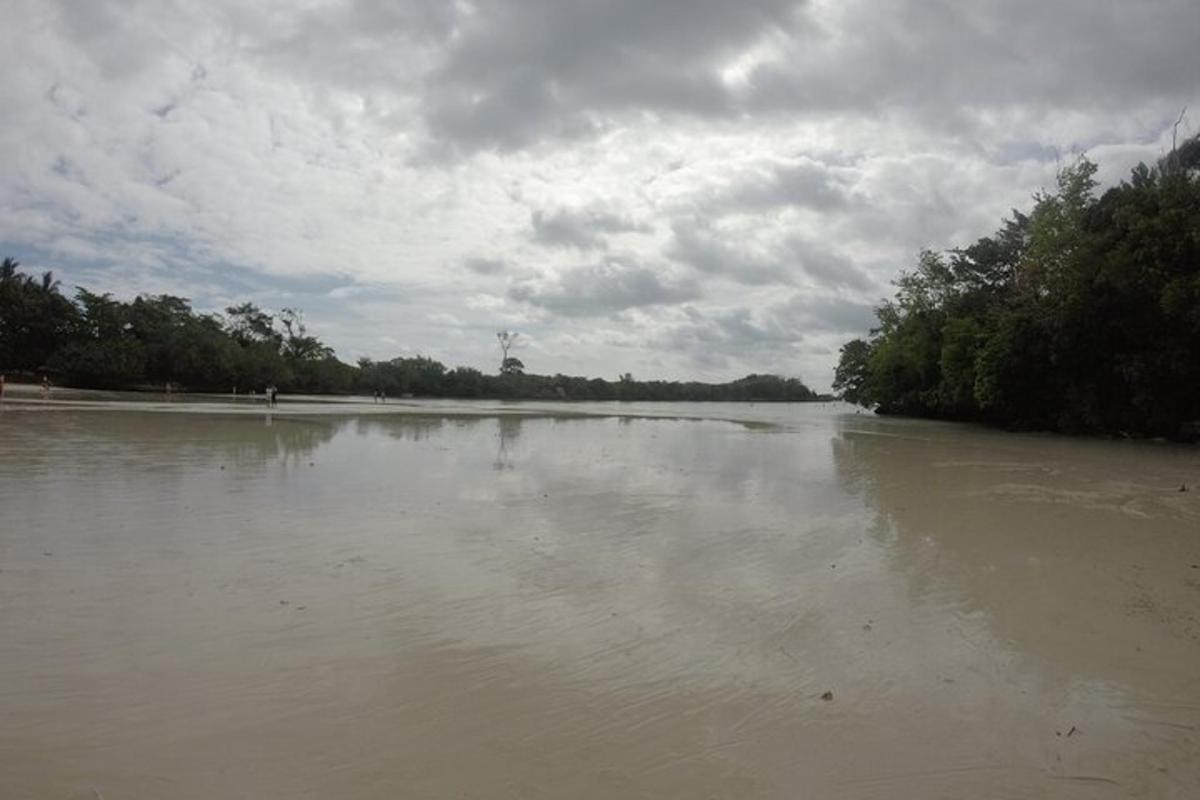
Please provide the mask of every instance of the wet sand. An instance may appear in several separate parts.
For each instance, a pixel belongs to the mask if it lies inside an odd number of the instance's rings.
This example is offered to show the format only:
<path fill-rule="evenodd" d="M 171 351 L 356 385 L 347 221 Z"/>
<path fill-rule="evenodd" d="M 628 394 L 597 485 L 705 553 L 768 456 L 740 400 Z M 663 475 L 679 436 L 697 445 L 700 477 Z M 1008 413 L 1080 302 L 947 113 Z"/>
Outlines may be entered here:
<path fill-rule="evenodd" d="M 948 798 L 1200 797 L 1200 451 L 1184 446 L 1004 434 L 965 426 L 875 418 L 817 406 L 711 406 L 424 404 L 398 406 L 286 404 L 268 419 L 262 409 L 77 399 L 4 404 L 0 418 L 0 796 L 16 798 Z"/>

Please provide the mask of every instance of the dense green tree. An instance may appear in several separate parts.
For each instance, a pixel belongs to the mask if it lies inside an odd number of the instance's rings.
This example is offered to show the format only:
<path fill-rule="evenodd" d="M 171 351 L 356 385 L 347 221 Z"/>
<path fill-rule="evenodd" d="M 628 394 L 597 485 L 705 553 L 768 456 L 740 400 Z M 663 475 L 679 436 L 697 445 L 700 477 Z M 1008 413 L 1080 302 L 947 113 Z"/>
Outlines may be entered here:
<path fill-rule="evenodd" d="M 866 404 L 871 396 L 868 386 L 869 376 L 869 363 L 871 355 L 871 344 L 861 339 L 854 339 L 842 346 L 832 386 L 833 390 L 849 403 Z"/>
<path fill-rule="evenodd" d="M 37 370 L 46 365 L 54 353 L 66 344 L 77 323 L 77 308 L 60 292 L 60 285 L 51 272 L 45 272 L 38 278 L 20 272 L 18 261 L 6 257 L 0 264 L 0 370 Z"/>
<path fill-rule="evenodd" d="M 243 346 L 255 343 L 271 343 L 277 347 L 283 344 L 283 336 L 274 328 L 274 317 L 252 303 L 247 302 L 237 306 L 230 306 L 225 310 L 228 316 L 227 331 Z"/>
<path fill-rule="evenodd" d="M 900 276 L 895 297 L 876 310 L 880 325 L 869 342 L 844 346 L 835 385 L 845 398 L 885 412 L 983 420 L 1009 426 L 1077 432 L 1113 432 L 1192 437 L 1200 417 L 1200 235 L 1200 138 L 1192 138 L 1154 166 L 1138 165 L 1127 180 L 1096 198 L 1095 165 L 1083 157 L 1060 171 L 1056 190 L 1037 195 L 1029 215 L 1015 213 L 995 235 L 946 254 L 923 253 L 914 271 Z"/>
<path fill-rule="evenodd" d="M 400 357 L 383 362 L 362 358 L 355 367 L 339 361 L 330 347 L 309 333 L 300 311 L 286 308 L 274 315 L 249 302 L 227 308 L 225 318 L 195 312 L 187 299 L 169 295 L 141 295 L 128 302 L 79 288 L 74 302 L 62 296 L 57 283 L 49 273 L 37 280 L 21 273 L 15 261 L 7 260 L 0 266 L 0 355 L 0 369 L 30 370 L 46 365 L 69 385 L 116 388 L 162 388 L 164 384 L 200 391 L 258 391 L 271 384 L 285 392 L 386 394 L 392 396 L 469 397 L 576 400 L 655 400 L 798 401 L 814 399 L 816 395 L 797 379 L 755 374 L 724 384 L 636 381 L 628 372 L 615 381 L 557 374 L 553 376 L 526 374 L 519 358 L 507 355 L 501 373 L 488 375 L 467 366 L 448 370 L 444 364 L 426 356 Z M 511 348 L 518 335 L 501 333 L 501 346 Z"/>

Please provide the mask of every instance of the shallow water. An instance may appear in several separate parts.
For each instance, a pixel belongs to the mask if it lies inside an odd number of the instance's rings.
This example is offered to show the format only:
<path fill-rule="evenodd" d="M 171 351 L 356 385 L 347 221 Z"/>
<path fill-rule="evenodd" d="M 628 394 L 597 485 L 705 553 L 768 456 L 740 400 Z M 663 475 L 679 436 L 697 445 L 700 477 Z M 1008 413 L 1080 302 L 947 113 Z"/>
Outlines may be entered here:
<path fill-rule="evenodd" d="M 117 407 L 66 402 L 0 408 L 0 774 L 5 798 L 666 798 L 1195 797 L 1200 791 L 1200 452 L 1190 447 L 1001 434 L 971 427 L 876 418 L 821 406 L 579 404 L 560 410 L 625 417 L 554 416 L 554 406 L 446 403 L 397 406 L 287 404 L 268 419 L 261 409 L 146 403 Z"/>

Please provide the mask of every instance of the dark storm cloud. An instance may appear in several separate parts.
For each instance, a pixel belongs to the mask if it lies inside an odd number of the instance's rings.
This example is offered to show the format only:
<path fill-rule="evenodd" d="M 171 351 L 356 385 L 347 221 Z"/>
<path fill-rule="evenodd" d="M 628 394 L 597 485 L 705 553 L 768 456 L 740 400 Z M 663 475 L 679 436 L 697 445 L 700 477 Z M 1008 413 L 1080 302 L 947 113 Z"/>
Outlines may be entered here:
<path fill-rule="evenodd" d="M 738 307 L 713 310 L 703 310 L 690 305 L 683 307 L 683 318 L 666 327 L 655 344 L 663 349 L 685 354 L 698 366 L 720 368 L 736 363 L 769 363 L 791 359 L 803 353 L 823 353 L 825 349 L 820 343 L 810 344 L 809 339 L 839 334 L 845 335 L 865 332 L 874 322 L 872 306 L 833 296 L 797 293 L 788 299 L 762 308 Z"/>
<path fill-rule="evenodd" d="M 626 309 L 684 302 L 700 297 L 700 288 L 694 280 L 643 265 L 610 258 L 598 263 L 569 269 L 551 277 L 519 283 L 510 288 L 508 295 L 511 299 L 527 303 L 564 316 L 601 316 Z"/>
<path fill-rule="evenodd" d="M 441 0 L 347 0 L 343 2 L 314 4 L 287 14 L 277 14 L 255 3 L 235 4 L 224 10 L 229 25 L 247 38 L 250 52 L 292 74 L 313 82 L 337 84 L 355 91 L 370 90 L 387 91 L 405 83 L 412 71 L 408 51 L 418 47 L 440 48 L 455 29 L 457 14 L 455 3 Z"/>
<path fill-rule="evenodd" d="M 736 4 L 720 0 L 607 0 L 556 0 L 552 2 L 502 1 L 478 5 L 472 14 L 459 18 L 458 35 L 448 43 L 445 60 L 433 76 L 425 97 L 427 119 L 434 134 L 470 149 L 493 146 L 510 149 L 546 138 L 577 135 L 597 129 L 605 113 L 629 110 L 675 110 L 704 116 L 731 112 L 733 98 L 716 71 L 722 61 L 733 58 L 770 31 L 795 31 L 802 25 L 801 4 L 793 0 L 745 0 Z"/>
<path fill-rule="evenodd" d="M 243 55 L 254 57 L 307 85 L 331 84 L 362 95 L 367 112 L 399 128 L 412 124 L 402 101 L 414 100 L 436 148 L 469 152 L 485 148 L 514 149 L 545 141 L 591 135 L 627 114 L 678 114 L 750 125 L 779 113 L 814 117 L 832 112 L 871 117 L 889 111 L 940 130 L 970 126 L 1005 112 L 1030 114 L 1138 107 L 1161 109 L 1165 120 L 1194 92 L 1200 68 L 1200 15 L 1193 0 L 1105 3 L 1088 0 L 982 0 L 965 4 L 948 0 L 896 0 L 885 5 L 852 0 L 815 9 L 801 0 L 607 0 L 448 2 L 444 0 L 354 0 L 316 4 L 283 13 L 259 4 L 209 3 L 201 12 L 175 14 L 98 0 L 48 8 L 39 24 L 55 24 L 111 78 L 138 73 L 165 57 L 205 21 L 218 24 Z M 722 79 L 721 70 L 765 43 L 769 52 L 733 83 Z M 178 49 L 198 61 L 207 48 L 189 44 Z"/>
<path fill-rule="evenodd" d="M 777 165 L 769 169 L 761 171 L 737 184 L 726 196 L 725 201 L 730 206 L 753 209 L 793 206 L 827 212 L 844 208 L 848 201 L 848 191 L 827 164 L 810 159 L 805 159 L 792 164 Z"/>
<path fill-rule="evenodd" d="M 875 325 L 874 307 L 870 304 L 859 302 L 836 296 L 826 296 L 798 293 L 787 301 L 771 308 L 770 315 L 780 327 L 815 332 L 844 333 L 864 332 Z"/>
<path fill-rule="evenodd" d="M 594 209 L 574 210 L 562 209 L 552 212 L 537 210 L 531 213 L 532 240 L 543 245 L 586 249 L 603 248 L 605 235 L 626 232 L 651 232 L 652 228 L 616 214 Z"/>
<path fill-rule="evenodd" d="M 867 290 L 873 285 L 872 279 L 850 260 L 818 242 L 799 236 L 791 236 L 779 244 L 755 248 L 731 235 L 722 235 L 696 220 L 675 221 L 672 227 L 672 240 L 667 252 L 669 256 L 705 274 L 724 278 L 749 286 L 776 285 L 794 285 L 801 274 L 805 275 L 817 286 L 821 288 Z"/>
<path fill-rule="evenodd" d="M 755 88 L 748 102 L 754 109 L 816 111 L 903 108 L 942 119 L 965 118 L 989 109 L 1019 108 L 1044 110 L 1115 108 L 1182 97 L 1193 91 L 1200 60 L 1194 43 L 1200 35 L 1200 18 L 1193 0 L 1160 0 L 1144 3 L 1097 3 L 1090 0 L 952 2 L 948 0 L 902 0 L 881 9 L 876 3 L 845 3 L 837 17 L 838 35 L 795 50 L 793 59 L 759 68 L 751 78 Z"/>
<path fill-rule="evenodd" d="M 991 112 L 1170 106 L 1193 91 L 1200 68 L 1200 18 L 1193 0 L 1158 0 L 1146 3 L 1096 3 L 1091 0 L 950 2 L 943 0 L 905 0 L 886 5 L 853 1 L 833 6 L 822 16 L 811 15 L 805 4 L 784 0 L 735 3 L 681 0 L 597 2 L 585 0 L 539 3 L 508 0 L 479 6 L 470 16 L 460 16 L 439 67 L 431 74 L 424 100 L 427 121 L 435 136 L 469 150 L 488 147 L 514 148 L 549 139 L 580 136 L 603 128 L 610 117 L 625 112 L 673 112 L 708 118 L 747 119 L 749 114 L 873 114 L 888 110 L 939 127 L 971 125 Z M 779 56 L 751 68 L 742 84 L 722 81 L 718 70 L 768 37 L 778 44 Z"/>
<path fill-rule="evenodd" d="M 1092 0 L 825 0 L 320 0 L 313 2 L 9 0 L 0 42 L 15 65 L 0 88 L 8 114 L 1 139 L 0 238 L 77 262 L 113 262 L 95 273 L 95 288 L 136 292 L 167 267 L 201 297 L 219 295 L 223 264 L 244 264 L 274 279 L 339 271 L 326 299 L 378 306 L 382 286 L 430 287 L 425 317 L 381 311 L 399 342 L 470 359 L 470 350 L 412 320 L 452 317 L 466 304 L 475 314 L 508 321 L 535 317 L 548 342 L 571 336 L 580 319 L 652 307 L 653 312 L 620 315 L 624 334 L 671 342 L 664 350 L 697 363 L 814 363 L 827 373 L 833 361 L 806 356 L 872 326 L 868 300 L 890 294 L 885 282 L 924 248 L 964 245 L 993 229 L 1005 212 L 1053 182 L 1054 163 L 1086 149 L 1100 156 L 1107 186 L 1138 160 L 1159 156 L 1181 105 L 1198 106 L 1200 19 L 1195 0 L 1096 3 Z M 375 328 L 342 339 L 354 354 L 382 355 Z M 203 265 L 198 274 L 172 266 L 185 261 Z M 563 256 L 586 265 L 558 271 Z"/>
<path fill-rule="evenodd" d="M 746 306 L 727 309 L 705 310 L 686 305 L 683 320 L 668 326 L 655 342 L 656 347 L 686 355 L 697 366 L 709 368 L 725 368 L 734 363 L 746 363 L 783 358 L 799 348 L 807 332 L 801 328 L 788 325 L 788 320 L 780 320 L 770 313 L 757 313 Z"/>
<path fill-rule="evenodd" d="M 762 253 L 754 253 L 733 244 L 698 220 L 675 221 L 672 227 L 672 241 L 667 252 L 670 257 L 708 275 L 721 277 L 749 286 L 792 283 L 794 279 L 790 266 Z"/>
<path fill-rule="evenodd" d="M 506 270 L 507 266 L 506 262 L 501 259 L 478 257 L 464 259 L 463 265 L 466 269 L 476 274 L 484 276 L 492 276 L 501 274 Z"/>
<path fill-rule="evenodd" d="M 873 284 L 871 278 L 850 259 L 835 252 L 821 243 L 794 235 L 785 242 L 784 251 L 788 257 L 804 271 L 817 286 L 836 289 L 843 288 L 857 290 L 868 290 Z"/>

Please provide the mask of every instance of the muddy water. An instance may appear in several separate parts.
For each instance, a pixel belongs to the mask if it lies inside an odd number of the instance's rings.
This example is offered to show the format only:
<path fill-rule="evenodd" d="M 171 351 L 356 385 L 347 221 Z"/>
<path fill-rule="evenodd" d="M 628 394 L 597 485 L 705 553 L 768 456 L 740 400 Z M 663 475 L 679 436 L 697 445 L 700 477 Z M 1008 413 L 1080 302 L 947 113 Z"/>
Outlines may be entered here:
<path fill-rule="evenodd" d="M 1200 453 L 1170 446 L 1008 435 L 957 426 L 886 420 L 809 407 L 704 407 L 697 412 L 772 424 L 676 419 L 434 416 L 330 413 L 242 414 L 6 407 L 0 413 L 0 792 L 4 798 L 667 798 L 1200 797 Z"/>

